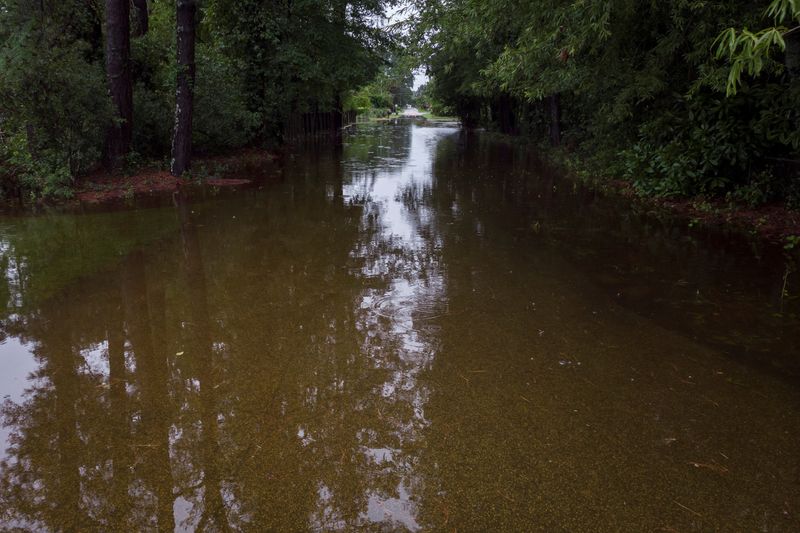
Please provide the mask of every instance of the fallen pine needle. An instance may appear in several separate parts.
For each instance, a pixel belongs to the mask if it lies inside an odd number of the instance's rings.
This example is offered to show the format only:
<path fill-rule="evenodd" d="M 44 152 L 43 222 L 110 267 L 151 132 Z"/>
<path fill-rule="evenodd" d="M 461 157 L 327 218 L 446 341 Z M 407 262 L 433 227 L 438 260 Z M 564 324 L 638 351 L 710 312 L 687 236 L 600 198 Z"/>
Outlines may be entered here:
<path fill-rule="evenodd" d="M 496 492 L 499 495 L 503 498 L 512 503 L 516 503 L 515 500 L 506 494 L 505 494 L 498 489 Z"/>
<path fill-rule="evenodd" d="M 707 469 L 723 474 L 729 471 L 726 467 L 714 463 L 712 464 L 692 462 L 687 463 L 697 468 L 702 468 Z"/>
<path fill-rule="evenodd" d="M 702 515 L 696 511 L 682 504 L 675 500 L 673 500 L 673 504 L 674 503 L 685 510 L 699 517 L 702 517 Z"/>

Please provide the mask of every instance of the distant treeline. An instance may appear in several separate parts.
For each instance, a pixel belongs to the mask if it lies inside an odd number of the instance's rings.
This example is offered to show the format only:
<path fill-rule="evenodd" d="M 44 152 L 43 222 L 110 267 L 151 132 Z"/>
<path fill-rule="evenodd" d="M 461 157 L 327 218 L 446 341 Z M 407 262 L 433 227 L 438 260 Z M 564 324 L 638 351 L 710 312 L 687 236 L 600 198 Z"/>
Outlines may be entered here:
<path fill-rule="evenodd" d="M 378 24 L 385 10 L 385 0 L 38 0 L 0 0 L 0 192 L 9 195 L 70 195 L 74 179 L 103 165 L 110 171 L 126 170 L 144 160 L 162 159 L 177 176 L 189 169 L 192 151 L 217 152 L 251 144 L 270 145 L 281 141 L 294 117 L 315 114 L 324 115 L 330 128 L 338 125 L 347 100 L 353 92 L 376 78 L 396 48 L 389 33 Z"/>
<path fill-rule="evenodd" d="M 791 206 L 800 207 L 800 26 L 800 0 L 749 1 L 727 0 L 588 0 L 561 2 L 546 0 L 418 0 L 414 39 L 433 79 L 425 92 L 439 114 L 456 113 L 466 125 L 480 125 L 508 133 L 535 137 L 576 153 L 595 170 L 630 179 L 643 195 L 728 196 L 731 200 L 754 204 L 785 199 Z"/>

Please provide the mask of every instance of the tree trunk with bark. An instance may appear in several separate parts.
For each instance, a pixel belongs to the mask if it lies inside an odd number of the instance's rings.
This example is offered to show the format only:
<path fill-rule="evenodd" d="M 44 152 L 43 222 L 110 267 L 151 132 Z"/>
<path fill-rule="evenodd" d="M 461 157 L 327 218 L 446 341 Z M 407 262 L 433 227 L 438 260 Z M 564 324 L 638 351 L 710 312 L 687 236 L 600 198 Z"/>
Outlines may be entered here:
<path fill-rule="evenodd" d="M 501 93 L 494 101 L 491 107 L 492 119 L 501 133 L 508 134 L 516 134 L 517 132 L 514 108 L 514 103 L 512 97 L 506 93 Z"/>
<path fill-rule="evenodd" d="M 343 116 L 344 112 L 341 97 L 337 94 L 335 101 L 335 107 L 333 115 L 333 120 L 332 129 L 335 134 L 340 134 L 343 127 Z"/>
<path fill-rule="evenodd" d="M 343 103 L 341 97 L 341 91 L 337 87 L 337 93 L 335 97 L 332 129 L 335 134 L 339 135 L 343 127 Z M 343 35 L 347 35 L 347 0 L 343 0 L 334 5 L 335 14 L 334 17 L 335 22 L 340 29 Z"/>
<path fill-rule="evenodd" d="M 192 148 L 193 91 L 196 71 L 195 60 L 195 41 L 197 0 L 178 0 L 176 25 L 177 37 L 177 59 L 178 67 L 176 101 L 175 122 L 172 144 L 172 152 L 171 173 L 175 176 L 180 176 L 190 168 Z"/>
<path fill-rule="evenodd" d="M 114 123 L 109 126 L 106 137 L 104 160 L 107 168 L 112 169 L 117 168 L 122 158 L 130 151 L 132 136 L 133 106 L 132 81 L 130 58 L 130 0 L 106 0 L 106 55 L 105 60 L 108 85 L 115 116 Z"/>
<path fill-rule="evenodd" d="M 132 0 L 134 8 L 134 18 L 136 22 L 133 33 L 134 37 L 140 37 L 146 34 L 149 28 L 149 18 L 147 0 Z"/>

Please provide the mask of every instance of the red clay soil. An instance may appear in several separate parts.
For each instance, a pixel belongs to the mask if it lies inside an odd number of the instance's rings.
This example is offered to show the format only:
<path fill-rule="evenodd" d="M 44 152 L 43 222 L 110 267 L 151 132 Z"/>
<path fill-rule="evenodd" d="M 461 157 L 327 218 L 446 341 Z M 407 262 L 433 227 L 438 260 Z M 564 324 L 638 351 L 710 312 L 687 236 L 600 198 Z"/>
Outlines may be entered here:
<path fill-rule="evenodd" d="M 76 193 L 76 197 L 80 202 L 91 203 L 98 203 L 126 198 L 143 193 L 166 192 L 175 191 L 183 180 L 177 178 L 162 170 L 151 170 L 143 171 L 131 176 L 119 175 L 94 175 L 87 177 Z"/>
<path fill-rule="evenodd" d="M 655 209 L 660 209 L 687 220 L 690 223 L 700 223 L 704 225 L 733 227 L 739 230 L 771 241 L 785 243 L 788 237 L 800 236 L 800 211 L 792 210 L 781 204 L 771 204 L 755 207 L 749 207 L 727 203 L 722 200 L 708 200 L 700 198 L 685 199 L 644 198 L 636 194 L 630 184 L 623 181 L 616 180 L 609 182 L 610 187 L 631 200 Z"/>
<path fill-rule="evenodd" d="M 679 214 L 701 222 L 705 224 L 720 225 L 731 225 L 747 232 L 757 234 L 766 239 L 774 241 L 784 241 L 791 236 L 800 236 L 800 212 L 791 210 L 782 205 L 766 205 L 755 208 L 737 207 L 731 208 L 722 202 L 717 202 L 702 204 L 688 200 L 678 201 L 667 201 L 662 202 L 663 206 Z M 697 206 L 710 205 L 711 210 Z"/>
<path fill-rule="evenodd" d="M 100 203 L 123 199 L 144 194 L 165 193 L 176 191 L 180 185 L 202 184 L 218 187 L 239 186 L 249 184 L 253 180 L 238 178 L 216 178 L 195 182 L 175 177 L 165 170 L 151 168 L 142 170 L 133 175 L 111 174 L 100 172 L 87 176 L 82 182 L 76 192 L 76 200 L 85 203 Z M 263 168 L 277 157 L 262 150 L 251 149 L 224 156 L 207 157 L 195 159 L 194 168 L 201 167 L 224 173 L 231 173 L 230 167 L 235 169 L 237 174 L 251 175 L 252 172 Z"/>

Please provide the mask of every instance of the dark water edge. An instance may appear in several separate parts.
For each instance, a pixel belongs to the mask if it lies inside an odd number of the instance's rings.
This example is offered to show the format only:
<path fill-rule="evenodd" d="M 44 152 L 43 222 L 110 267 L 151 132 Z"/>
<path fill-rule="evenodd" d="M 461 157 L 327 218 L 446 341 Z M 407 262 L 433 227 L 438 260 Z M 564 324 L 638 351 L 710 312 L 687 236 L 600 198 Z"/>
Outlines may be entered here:
<path fill-rule="evenodd" d="M 793 531 L 799 528 L 800 485 L 798 389 L 800 341 L 797 259 L 780 248 L 711 229 L 688 228 L 671 217 L 657 217 L 552 173 L 531 150 L 444 125 L 397 123 L 361 126 L 348 134 L 342 147 L 318 144 L 300 147 L 253 186 L 234 191 L 201 190 L 184 198 L 149 198 L 129 207 L 0 219 L 0 248 L 5 275 L 0 372 L 5 457 L 0 476 L 0 524 L 34 529 L 127 530 L 171 529 L 556 531 L 723 530 Z"/>

